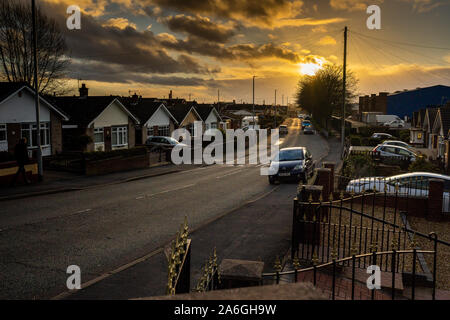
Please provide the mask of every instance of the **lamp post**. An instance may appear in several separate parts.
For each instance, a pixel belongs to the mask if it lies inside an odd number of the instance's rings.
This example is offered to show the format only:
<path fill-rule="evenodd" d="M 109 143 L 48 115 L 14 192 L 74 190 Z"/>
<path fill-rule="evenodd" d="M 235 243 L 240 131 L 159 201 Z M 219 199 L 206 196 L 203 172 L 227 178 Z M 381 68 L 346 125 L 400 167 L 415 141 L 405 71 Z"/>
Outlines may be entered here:
<path fill-rule="evenodd" d="M 252 108 L 253 113 L 252 118 L 253 116 L 253 125 L 255 129 L 255 80 L 256 76 L 253 76 L 253 110 Z"/>
<path fill-rule="evenodd" d="M 33 47 L 34 69 L 34 80 L 36 117 L 36 139 L 37 151 L 38 175 L 38 180 L 42 182 L 43 176 L 42 151 L 41 146 L 40 123 L 40 114 L 39 99 L 38 76 L 38 68 L 37 45 L 37 41 L 36 18 L 36 11 L 35 0 L 32 0 L 32 19 L 33 41 Z"/>

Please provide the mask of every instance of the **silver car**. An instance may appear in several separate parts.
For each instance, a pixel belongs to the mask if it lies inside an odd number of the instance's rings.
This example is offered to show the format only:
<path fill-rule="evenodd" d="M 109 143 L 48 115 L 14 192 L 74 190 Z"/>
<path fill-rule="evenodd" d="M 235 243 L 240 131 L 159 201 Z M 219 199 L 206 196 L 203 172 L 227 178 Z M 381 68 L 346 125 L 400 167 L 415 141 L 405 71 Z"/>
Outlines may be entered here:
<path fill-rule="evenodd" d="M 412 162 L 414 162 L 418 156 L 417 154 L 410 150 L 406 148 L 399 146 L 381 144 L 381 145 L 376 146 L 373 150 L 373 152 L 378 152 L 381 158 L 386 157 L 390 157 L 407 158 Z"/>
<path fill-rule="evenodd" d="M 381 193 L 385 191 L 389 194 L 395 194 L 398 187 L 398 196 L 403 197 L 407 196 L 412 197 L 427 197 L 429 189 L 429 179 L 439 179 L 444 180 L 443 211 L 446 212 L 450 212 L 450 176 L 440 174 L 425 172 L 416 172 L 387 177 L 368 177 L 352 180 L 347 184 L 346 191 L 349 192 L 361 193 L 364 191 L 372 191 L 376 190 Z"/>

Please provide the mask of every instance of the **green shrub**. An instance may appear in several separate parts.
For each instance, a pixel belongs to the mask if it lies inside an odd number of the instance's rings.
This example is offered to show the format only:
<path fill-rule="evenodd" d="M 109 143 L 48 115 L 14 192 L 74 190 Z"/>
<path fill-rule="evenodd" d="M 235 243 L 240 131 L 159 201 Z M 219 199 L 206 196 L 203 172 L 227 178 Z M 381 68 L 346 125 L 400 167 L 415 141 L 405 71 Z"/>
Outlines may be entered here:
<path fill-rule="evenodd" d="M 410 172 L 424 172 L 441 173 L 441 170 L 436 166 L 435 165 L 428 161 L 423 157 L 419 157 L 413 162 L 409 165 L 408 170 Z"/>
<path fill-rule="evenodd" d="M 408 143 L 410 142 L 410 130 L 401 130 L 399 131 L 398 132 L 398 136 L 401 141 Z"/>
<path fill-rule="evenodd" d="M 350 141 L 352 146 L 361 146 L 361 141 L 360 137 L 356 136 L 352 136 Z"/>
<path fill-rule="evenodd" d="M 359 155 L 350 155 L 344 162 L 342 172 L 344 176 L 353 178 L 358 177 L 372 176 L 375 174 L 375 170 L 376 166 L 370 155 L 357 154 Z"/>

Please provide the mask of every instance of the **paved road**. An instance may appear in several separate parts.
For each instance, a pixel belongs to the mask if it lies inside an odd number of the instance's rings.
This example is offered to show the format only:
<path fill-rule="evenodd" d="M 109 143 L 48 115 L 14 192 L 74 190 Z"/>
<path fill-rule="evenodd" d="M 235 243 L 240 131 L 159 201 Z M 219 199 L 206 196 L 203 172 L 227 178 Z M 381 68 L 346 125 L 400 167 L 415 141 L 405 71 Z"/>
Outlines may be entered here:
<path fill-rule="evenodd" d="M 260 167 L 251 165 L 241 166 L 214 165 L 164 176 L 81 191 L 2 202 L 0 209 L 0 298 L 49 298 L 65 290 L 67 265 L 75 264 L 81 267 L 84 282 L 89 280 L 145 255 L 162 246 L 171 239 L 186 215 L 191 228 L 196 228 L 241 206 L 249 200 L 257 198 L 277 187 L 269 185 L 266 178 L 259 174 Z M 327 143 L 319 136 L 305 136 L 300 134 L 300 124 L 297 118 L 290 121 L 290 133 L 282 141 L 282 146 L 307 146 L 317 160 L 327 154 Z M 295 185 L 289 185 L 289 192 L 295 191 Z"/>

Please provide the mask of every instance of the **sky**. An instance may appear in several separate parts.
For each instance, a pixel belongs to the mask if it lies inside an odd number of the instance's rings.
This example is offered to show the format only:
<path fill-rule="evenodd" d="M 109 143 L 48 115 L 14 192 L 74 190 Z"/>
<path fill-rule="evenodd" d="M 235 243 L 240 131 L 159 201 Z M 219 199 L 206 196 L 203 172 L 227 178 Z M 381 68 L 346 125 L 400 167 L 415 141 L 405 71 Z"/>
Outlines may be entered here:
<path fill-rule="evenodd" d="M 78 82 L 85 83 L 90 89 L 90 95 L 127 95 L 136 93 L 146 97 L 167 97 L 171 89 L 174 96 L 209 103 L 216 102 L 220 91 L 220 101 L 252 102 L 252 79 L 255 75 L 255 103 L 273 104 L 277 89 L 277 103 L 294 102 L 297 83 L 306 74 L 312 74 L 326 63 L 342 64 L 344 48 L 344 27 L 348 25 L 348 67 L 358 80 L 357 95 L 417 88 L 440 84 L 450 86 L 450 0 L 321 0 L 317 1 L 307 0 L 37 0 L 39 7 L 60 24 L 69 48 L 67 55 L 71 62 L 67 75 L 67 85 L 72 95 L 77 93 Z M 67 7 L 75 4 L 81 8 L 81 30 L 70 30 L 66 27 Z M 368 30 L 366 23 L 368 18 L 367 7 L 376 4 L 381 8 L 381 30 Z"/>

